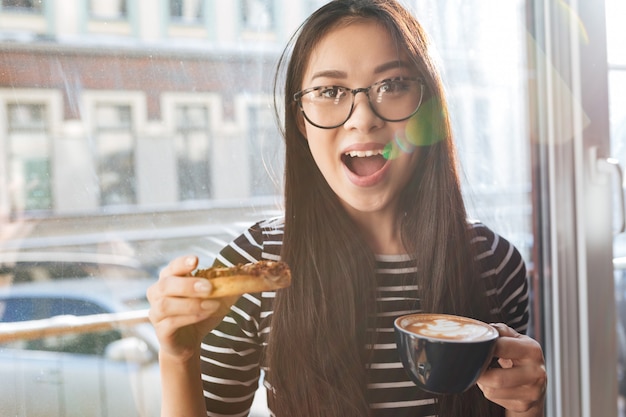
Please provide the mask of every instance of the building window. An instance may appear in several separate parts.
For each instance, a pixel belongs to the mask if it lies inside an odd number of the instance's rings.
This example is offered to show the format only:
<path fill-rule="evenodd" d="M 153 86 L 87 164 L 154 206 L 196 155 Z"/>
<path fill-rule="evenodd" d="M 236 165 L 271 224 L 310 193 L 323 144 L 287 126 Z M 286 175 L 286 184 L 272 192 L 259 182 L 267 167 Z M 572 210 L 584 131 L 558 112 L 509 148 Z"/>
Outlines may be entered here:
<path fill-rule="evenodd" d="M 249 108 L 248 112 L 249 122 L 249 129 L 247 133 L 250 148 L 250 170 L 251 176 L 250 180 L 252 196 L 267 196 L 280 194 L 284 167 L 284 155 L 281 137 L 276 127 L 274 117 L 269 107 L 254 106 Z"/>
<path fill-rule="evenodd" d="M 91 17 L 97 19 L 122 19 L 127 17 L 127 9 L 126 0 L 90 0 L 89 5 L 89 12 Z"/>
<path fill-rule="evenodd" d="M 95 127 L 96 163 L 100 189 L 100 204 L 103 206 L 136 204 L 136 185 L 134 155 L 135 147 L 135 141 L 133 133 L 131 109 L 130 105 L 98 104 L 95 109 Z"/>
<path fill-rule="evenodd" d="M 273 0 L 242 0 L 242 21 L 244 31 L 257 32 L 270 32 L 275 31 L 274 10 L 274 4 Z"/>
<path fill-rule="evenodd" d="M 204 105 L 177 105 L 175 112 L 175 119 L 176 127 L 175 144 L 177 160 L 179 199 L 183 201 L 188 200 L 205 200 L 211 198 L 211 183 L 212 179 L 209 159 L 210 151 L 210 133 L 208 119 L 208 108 Z"/>
<path fill-rule="evenodd" d="M 9 9 L 12 11 L 23 13 L 34 13 L 41 14 L 43 6 L 42 5 L 42 0 L 2 0 L 2 9 Z"/>
<path fill-rule="evenodd" d="M 199 23 L 202 17 L 203 9 L 203 1 L 199 0 L 170 0 L 170 16 L 173 21 L 185 23 Z"/>
<path fill-rule="evenodd" d="M 48 133 L 46 105 L 42 104 L 9 104 L 7 109 L 8 119 L 8 163 L 9 191 L 12 212 L 16 212 L 40 210 L 51 210 L 53 205 L 50 174 L 51 170 L 50 153 L 50 141 Z"/>

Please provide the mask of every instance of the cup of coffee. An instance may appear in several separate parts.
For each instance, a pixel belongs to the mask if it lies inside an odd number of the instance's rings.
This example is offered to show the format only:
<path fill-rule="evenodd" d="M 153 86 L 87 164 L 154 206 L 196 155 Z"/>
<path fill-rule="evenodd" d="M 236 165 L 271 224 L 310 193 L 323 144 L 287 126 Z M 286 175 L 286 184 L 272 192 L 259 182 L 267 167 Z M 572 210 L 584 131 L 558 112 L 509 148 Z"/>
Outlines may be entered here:
<path fill-rule="evenodd" d="M 416 313 L 398 317 L 394 323 L 398 351 L 404 367 L 410 377 L 417 386 L 426 391 L 439 394 L 461 393 L 474 385 L 481 374 L 489 365 L 492 359 L 498 332 L 495 328 L 483 322 L 473 319 L 459 316 L 443 314 Z"/>

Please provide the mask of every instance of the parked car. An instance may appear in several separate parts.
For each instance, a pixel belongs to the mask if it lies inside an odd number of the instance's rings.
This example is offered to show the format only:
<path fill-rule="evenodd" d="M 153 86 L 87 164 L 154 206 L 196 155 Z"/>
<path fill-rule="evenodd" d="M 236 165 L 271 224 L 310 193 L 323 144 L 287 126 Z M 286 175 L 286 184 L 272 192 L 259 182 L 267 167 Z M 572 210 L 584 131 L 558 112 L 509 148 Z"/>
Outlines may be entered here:
<path fill-rule="evenodd" d="M 26 417 L 99 417 L 128 416 L 157 417 L 160 411 L 160 387 L 157 356 L 158 344 L 154 331 L 149 323 L 97 332 L 65 334 L 28 340 L 15 340 L 0 344 L 0 415 Z M 144 292 L 155 279 L 117 279 L 84 278 L 15 284 L 0 289 L 0 323 L 17 322 L 67 316 L 82 316 L 148 308 Z"/>
<path fill-rule="evenodd" d="M 97 277 L 102 276 L 122 278 L 139 278 L 157 276 L 158 271 L 146 267 L 138 260 L 132 257 L 114 254 L 83 252 L 49 251 L 0 251 L 0 277 L 5 276 L 4 281 L 0 278 L 0 286 L 7 281 L 15 283 L 37 281 L 42 281 L 71 278 Z"/>
<path fill-rule="evenodd" d="M 0 343 L 0 416 L 23 417 L 156 417 L 160 415 L 160 376 L 158 366 L 158 340 L 151 324 L 146 323 L 132 326 L 98 332 L 76 333 L 25 340 L 21 339 Z M 52 318 L 60 322 L 72 317 L 147 309 L 148 304 L 145 294 L 147 288 L 157 278 L 86 278 L 20 283 L 0 288 L 0 330 L 3 324 Z M 265 389 L 260 386 L 250 412 L 250 417 L 268 417 Z"/>

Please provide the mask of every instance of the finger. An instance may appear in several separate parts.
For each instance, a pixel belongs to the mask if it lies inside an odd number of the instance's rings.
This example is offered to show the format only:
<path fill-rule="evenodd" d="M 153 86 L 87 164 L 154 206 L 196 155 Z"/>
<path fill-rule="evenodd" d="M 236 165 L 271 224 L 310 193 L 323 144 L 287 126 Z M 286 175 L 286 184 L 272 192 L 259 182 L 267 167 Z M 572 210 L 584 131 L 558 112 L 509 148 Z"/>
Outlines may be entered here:
<path fill-rule="evenodd" d="M 512 328 L 503 323 L 491 323 L 491 326 L 496 328 L 497 329 L 500 336 L 505 337 L 521 337 L 522 335 Z"/>
<path fill-rule="evenodd" d="M 479 383 L 478 385 L 487 399 L 502 406 L 507 410 L 519 412 L 524 412 L 534 407 L 543 403 L 545 396 L 545 388 L 537 386 L 530 386 L 511 388 L 496 390 L 485 386 Z"/>
<path fill-rule="evenodd" d="M 477 384 L 484 394 L 486 398 L 508 409 L 518 411 L 525 411 L 543 402 L 547 385 L 547 373 L 543 364 L 539 364 L 531 366 L 519 366 L 507 369 L 489 369 L 482 374 L 477 383 Z"/>
<path fill-rule="evenodd" d="M 513 329 L 503 324 L 492 324 L 499 332 L 500 336 L 496 342 L 494 356 L 507 360 L 512 360 L 514 365 L 520 361 L 527 361 L 540 363 L 544 363 L 543 352 L 538 342 L 531 338 L 520 334 Z"/>
<path fill-rule="evenodd" d="M 198 258 L 193 255 L 186 255 L 188 256 L 183 256 L 173 259 L 166 267 L 162 269 L 160 273 L 160 277 L 169 276 L 185 276 L 190 274 L 196 267 L 198 263 Z"/>
<path fill-rule="evenodd" d="M 208 297 L 212 290 L 209 280 L 202 278 L 189 278 L 170 276 L 172 277 L 163 277 L 149 287 L 146 292 L 146 296 L 150 304 L 151 308 L 156 308 L 168 298 L 181 298 L 189 300 L 200 300 Z"/>
<path fill-rule="evenodd" d="M 537 384 L 540 380 L 543 374 L 541 366 L 536 367 L 523 366 L 506 369 L 495 368 L 487 369 L 481 376 L 478 382 L 483 386 L 496 389 L 504 389 Z"/>
<path fill-rule="evenodd" d="M 173 297 L 202 298 L 206 298 L 211 294 L 213 287 L 209 279 L 203 278 L 195 278 L 175 276 L 168 276 L 160 279 L 157 287 L 162 296 Z"/>
<path fill-rule="evenodd" d="M 165 297 L 156 301 L 152 306 L 151 311 L 155 320 L 159 321 L 165 317 L 180 316 L 195 315 L 193 316 L 204 317 L 213 314 L 221 307 L 220 301 L 196 298 L 169 297 Z"/>
<path fill-rule="evenodd" d="M 486 398 L 494 402 L 502 402 L 515 400 L 519 400 L 525 403 L 530 404 L 540 400 L 543 396 L 544 391 L 542 387 L 533 385 L 512 388 L 496 389 L 481 384 L 477 384 L 484 394 Z"/>
<path fill-rule="evenodd" d="M 505 400 L 502 400 L 490 398 L 485 395 L 490 401 L 499 405 L 505 409 L 505 410 L 517 413 L 525 413 L 530 412 L 530 414 L 522 414 L 520 415 L 537 416 L 544 414 L 538 414 L 543 407 L 541 405 L 543 402 L 543 400 L 539 400 L 535 401 L 531 400 L 527 400 L 517 397 Z M 532 412 L 531 410 L 537 410 Z"/>

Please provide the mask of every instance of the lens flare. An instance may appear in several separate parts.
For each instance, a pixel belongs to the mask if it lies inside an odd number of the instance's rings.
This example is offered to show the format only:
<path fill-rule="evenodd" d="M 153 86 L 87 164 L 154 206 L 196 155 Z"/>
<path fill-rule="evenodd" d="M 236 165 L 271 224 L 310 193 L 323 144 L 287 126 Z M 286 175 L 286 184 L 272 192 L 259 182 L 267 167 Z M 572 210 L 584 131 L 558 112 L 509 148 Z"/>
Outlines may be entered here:
<path fill-rule="evenodd" d="M 574 28 L 577 29 L 578 35 L 581 43 L 585 45 L 589 45 L 589 35 L 587 30 L 581 18 L 571 6 L 563 0 L 559 0 L 557 3 L 561 12 L 559 17 L 562 17 L 564 23 L 569 25 L 570 29 Z"/>
<path fill-rule="evenodd" d="M 446 117 L 446 114 L 436 99 L 432 98 L 425 101 L 421 106 L 418 112 L 409 119 L 404 130 L 396 133 L 394 139 L 387 144 L 383 151 L 383 155 L 387 160 L 392 160 L 403 154 L 409 154 L 415 151 L 415 148 L 433 145 L 445 138 L 445 129 L 443 129 Z"/>
<path fill-rule="evenodd" d="M 389 141 L 383 150 L 383 157 L 388 160 L 392 160 L 404 153 L 410 154 L 415 150 L 415 146 L 408 142 L 406 140 L 402 132 L 398 132 L 395 136 L 393 141 Z"/>
<path fill-rule="evenodd" d="M 437 99 L 431 98 L 423 103 L 419 111 L 413 116 L 409 120 L 406 126 L 406 138 L 415 147 L 429 146 L 438 142 L 444 139 L 444 133 L 442 129 L 446 116 Z"/>

